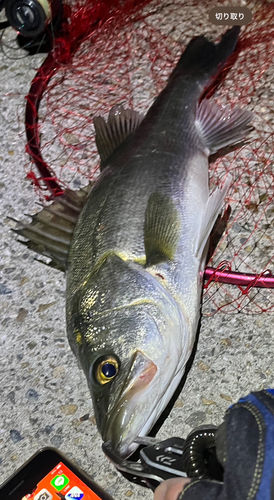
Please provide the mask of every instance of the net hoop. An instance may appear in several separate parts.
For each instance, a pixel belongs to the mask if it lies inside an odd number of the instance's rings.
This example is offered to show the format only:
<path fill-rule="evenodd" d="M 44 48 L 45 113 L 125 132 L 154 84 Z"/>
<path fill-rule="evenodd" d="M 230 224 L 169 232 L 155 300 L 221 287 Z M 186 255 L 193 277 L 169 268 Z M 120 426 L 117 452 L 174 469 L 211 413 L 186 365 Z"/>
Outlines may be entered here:
<path fill-rule="evenodd" d="M 51 194 L 50 199 L 60 195 L 64 192 L 64 188 L 55 175 L 53 170 L 44 159 L 41 150 L 39 136 L 39 120 L 38 116 L 39 106 L 50 81 L 62 65 L 68 63 L 79 46 L 87 31 L 85 26 L 84 33 L 80 34 L 72 46 L 66 47 L 62 54 L 62 48 L 65 40 L 61 38 L 56 40 L 55 52 L 51 51 L 37 72 L 32 81 L 29 93 L 26 98 L 25 127 L 27 139 L 26 151 L 36 166 L 41 178 L 36 177 L 33 172 L 29 172 L 27 175 L 39 189 L 45 189 L 44 185 Z M 243 295 L 248 293 L 251 288 L 265 288 L 269 289 L 274 288 L 274 276 L 269 270 L 265 270 L 261 273 L 244 273 L 237 271 L 232 271 L 228 262 L 222 262 L 216 267 L 206 266 L 203 276 L 204 282 L 204 287 L 208 288 L 211 282 L 224 283 L 236 286 L 240 289 Z M 93 24 L 92 29 L 94 30 L 99 21 Z M 150 1 L 146 1 L 140 2 L 147 5 Z M 101 21 L 100 24 L 107 21 Z"/>

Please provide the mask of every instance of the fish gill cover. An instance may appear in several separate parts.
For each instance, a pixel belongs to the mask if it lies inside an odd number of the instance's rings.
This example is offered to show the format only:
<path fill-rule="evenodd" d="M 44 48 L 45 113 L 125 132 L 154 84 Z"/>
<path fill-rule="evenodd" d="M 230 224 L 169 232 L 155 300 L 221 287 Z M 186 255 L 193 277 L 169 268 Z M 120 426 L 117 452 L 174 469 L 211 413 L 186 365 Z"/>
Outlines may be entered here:
<path fill-rule="evenodd" d="M 213 1 L 191 1 L 145 0 L 137 2 L 130 0 L 101 1 L 83 0 L 65 5 L 63 26 L 54 43 L 54 49 L 38 73 L 28 97 L 29 107 L 32 111 L 32 119 L 27 124 L 30 141 L 26 148 L 37 162 L 41 161 L 46 169 L 38 175 L 34 164 L 26 166 L 28 176 L 32 181 L 40 197 L 47 199 L 49 194 L 59 194 L 66 186 L 77 189 L 99 175 L 99 159 L 95 143 L 93 117 L 99 115 L 107 116 L 111 107 L 120 104 L 144 113 L 164 86 L 182 51 L 192 37 L 203 34 L 213 40 L 219 37 L 228 27 L 210 24 L 209 11 L 217 5 Z M 218 311 L 256 313 L 274 311 L 274 291 L 266 286 L 255 288 L 256 279 L 274 274 L 274 236 L 273 232 L 274 214 L 274 87 L 272 82 L 274 51 L 274 2 L 262 1 L 244 3 L 252 12 L 252 22 L 242 28 L 239 44 L 217 84 L 209 90 L 218 104 L 242 107 L 255 112 L 254 131 L 244 146 L 210 163 L 210 188 L 214 189 L 227 172 L 231 173 L 234 181 L 226 200 L 231 212 L 217 247 L 207 264 L 211 267 L 255 275 L 249 286 L 218 283 L 210 278 L 204 283 L 203 314 L 212 314 Z M 230 6 L 238 3 L 222 1 L 218 5 Z M 36 120 L 40 125 L 35 133 Z M 33 141 L 40 147 L 33 149 Z M 40 102 L 39 117 L 36 113 Z"/>

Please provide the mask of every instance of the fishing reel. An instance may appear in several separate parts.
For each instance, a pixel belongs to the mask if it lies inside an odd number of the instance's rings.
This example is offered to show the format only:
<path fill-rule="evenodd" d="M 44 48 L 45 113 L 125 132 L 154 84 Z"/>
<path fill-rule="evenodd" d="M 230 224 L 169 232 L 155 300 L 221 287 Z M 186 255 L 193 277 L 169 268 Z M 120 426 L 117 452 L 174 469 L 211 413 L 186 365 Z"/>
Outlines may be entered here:
<path fill-rule="evenodd" d="M 51 49 L 51 44 L 49 44 L 49 40 L 57 29 L 60 23 L 62 15 L 62 0 L 0 0 L 0 11 L 5 9 L 7 21 L 0 26 L 3 28 L 10 26 L 18 33 L 18 41 L 19 45 L 29 51 L 34 48 L 43 45 L 46 50 L 40 50 L 46 52 Z"/>

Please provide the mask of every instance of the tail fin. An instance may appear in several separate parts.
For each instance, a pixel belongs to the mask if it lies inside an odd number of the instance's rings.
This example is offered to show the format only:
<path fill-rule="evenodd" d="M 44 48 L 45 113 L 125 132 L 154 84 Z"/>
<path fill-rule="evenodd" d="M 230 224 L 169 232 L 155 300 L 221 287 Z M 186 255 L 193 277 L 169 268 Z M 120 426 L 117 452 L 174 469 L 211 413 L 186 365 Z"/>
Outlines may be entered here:
<path fill-rule="evenodd" d="M 179 75 L 193 75 L 197 76 L 201 73 L 207 79 L 216 74 L 217 70 L 222 68 L 229 57 L 233 52 L 237 43 L 240 31 L 240 26 L 234 26 L 225 32 L 220 42 L 216 44 L 207 40 L 204 36 L 197 37 L 190 41 L 173 72 L 170 77 L 171 79 L 175 76 Z"/>

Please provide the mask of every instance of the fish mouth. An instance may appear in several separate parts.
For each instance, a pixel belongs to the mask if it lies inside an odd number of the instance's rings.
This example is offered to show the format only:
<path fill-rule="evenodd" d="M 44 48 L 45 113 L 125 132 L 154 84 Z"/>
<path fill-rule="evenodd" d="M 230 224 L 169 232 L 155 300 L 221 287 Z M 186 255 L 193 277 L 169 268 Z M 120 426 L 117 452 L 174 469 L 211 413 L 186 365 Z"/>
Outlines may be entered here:
<path fill-rule="evenodd" d="M 135 438 L 142 433 L 143 428 L 146 427 L 147 421 L 145 425 L 143 416 L 150 415 L 154 407 L 154 402 L 141 397 L 151 383 L 154 379 L 158 370 L 155 363 L 140 351 L 136 351 L 134 355 L 130 370 L 121 390 L 120 394 L 107 418 L 103 436 L 103 441 L 108 443 L 108 449 L 112 449 L 114 454 L 122 458 L 126 458 L 132 454 L 139 445 L 133 442 Z"/>

